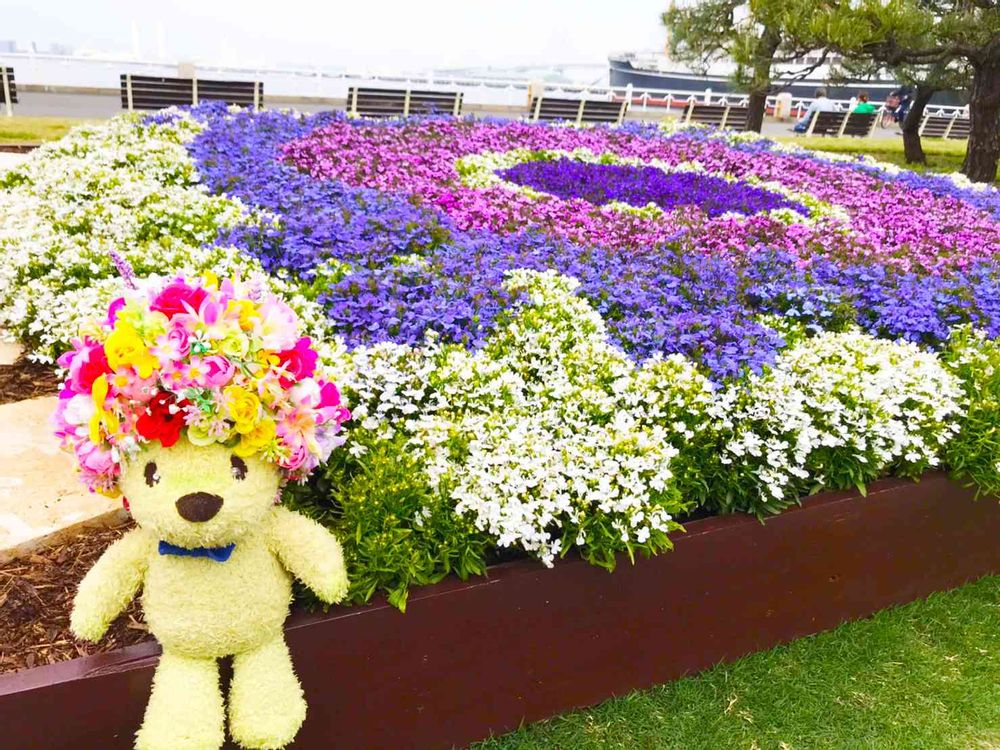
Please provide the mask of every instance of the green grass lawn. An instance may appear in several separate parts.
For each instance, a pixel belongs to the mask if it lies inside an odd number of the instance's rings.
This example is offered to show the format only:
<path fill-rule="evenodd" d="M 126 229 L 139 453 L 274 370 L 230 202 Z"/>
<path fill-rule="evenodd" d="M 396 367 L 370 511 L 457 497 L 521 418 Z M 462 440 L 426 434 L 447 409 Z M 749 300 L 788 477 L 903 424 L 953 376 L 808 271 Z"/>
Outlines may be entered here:
<path fill-rule="evenodd" d="M 926 600 L 880 613 L 868 620 L 854 623 L 663 686 L 631 694 L 583 711 L 568 714 L 474 746 L 479 750 L 927 750 L 985 750 L 1000 748 L 1000 577 L 992 577 Z"/>
<path fill-rule="evenodd" d="M 960 170 L 965 157 L 966 141 L 935 139 L 922 139 L 923 148 L 928 160 L 927 165 L 916 165 L 906 164 L 903 155 L 902 136 L 871 138 L 804 136 L 782 136 L 775 139 L 779 141 L 796 144 L 806 148 L 822 151 L 857 154 L 868 154 L 877 159 L 917 171 L 953 172 Z"/>
<path fill-rule="evenodd" d="M 73 126 L 93 120 L 76 119 L 72 118 L 19 116 L 9 117 L 0 116 L 0 144 L 38 143 L 57 139 L 65 135 Z"/>

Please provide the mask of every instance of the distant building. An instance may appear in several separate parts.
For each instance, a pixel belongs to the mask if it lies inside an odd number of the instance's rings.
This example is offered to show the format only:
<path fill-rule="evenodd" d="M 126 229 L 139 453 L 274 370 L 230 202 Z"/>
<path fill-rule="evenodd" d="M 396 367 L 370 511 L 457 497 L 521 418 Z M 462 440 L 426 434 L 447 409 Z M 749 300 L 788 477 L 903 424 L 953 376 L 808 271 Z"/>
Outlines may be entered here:
<path fill-rule="evenodd" d="M 12 40 L 0 40 L 0 53 L 15 53 L 17 50 L 17 46 L 16 41 Z"/>

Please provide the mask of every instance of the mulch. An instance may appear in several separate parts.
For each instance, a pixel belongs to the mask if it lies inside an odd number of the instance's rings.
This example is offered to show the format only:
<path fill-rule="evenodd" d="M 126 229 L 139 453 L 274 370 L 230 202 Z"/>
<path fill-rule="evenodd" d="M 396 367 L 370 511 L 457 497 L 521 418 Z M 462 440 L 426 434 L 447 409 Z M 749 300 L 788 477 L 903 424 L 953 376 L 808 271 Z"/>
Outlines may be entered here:
<path fill-rule="evenodd" d="M 37 551 L 29 557 L 11 561 L 0 566 L 0 673 L 10 672 L 102 652 L 110 651 L 150 639 L 137 599 L 110 627 L 107 633 L 98 645 L 76 640 L 69 630 L 69 615 L 78 583 L 105 549 L 130 527 L 113 529 L 89 530 L 62 543 Z"/>
<path fill-rule="evenodd" d="M 0 365 L 0 404 L 38 397 L 57 394 L 60 384 L 52 365 L 32 362 L 22 356 L 13 365 Z"/>

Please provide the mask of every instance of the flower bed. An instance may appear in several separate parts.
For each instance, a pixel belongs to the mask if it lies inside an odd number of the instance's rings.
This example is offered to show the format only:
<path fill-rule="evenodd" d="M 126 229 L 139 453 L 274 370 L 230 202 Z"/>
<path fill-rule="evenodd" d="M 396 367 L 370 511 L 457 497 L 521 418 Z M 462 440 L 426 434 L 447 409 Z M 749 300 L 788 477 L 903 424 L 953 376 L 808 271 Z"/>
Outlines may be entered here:
<path fill-rule="evenodd" d="M 382 591 L 401 608 L 412 586 L 482 573 L 489 563 L 513 554 L 533 557 L 550 566 L 573 549 L 590 563 L 613 569 L 617 558 L 670 550 L 672 532 L 692 513 L 744 512 L 772 516 L 816 491 L 860 487 L 885 476 L 914 477 L 943 466 L 992 495 L 1000 488 L 996 430 L 1000 376 L 1000 266 L 1000 199 L 996 190 L 941 176 L 922 177 L 866 161 L 832 159 L 744 136 L 630 125 L 615 129 L 436 119 L 378 122 L 207 107 L 90 127 L 40 149 L 25 165 L 0 177 L 0 323 L 50 360 L 70 348 L 81 318 L 93 316 L 120 291 L 113 249 L 142 276 L 203 273 L 258 275 L 299 313 L 355 416 L 346 429 L 347 445 L 306 484 L 287 487 L 284 501 L 331 525 L 345 541 L 355 603 Z"/>
<path fill-rule="evenodd" d="M 328 747 L 332 737 L 343 750 L 370 748 L 451 749 L 558 713 L 662 682 L 869 614 L 1000 570 L 1000 509 L 995 502 L 971 503 L 971 492 L 939 474 L 930 474 L 918 485 L 894 479 L 874 485 L 867 500 L 852 492 L 822 494 L 764 524 L 744 515 L 693 520 L 684 534 L 676 534 L 676 551 L 607 574 L 573 557 L 548 570 L 525 559 L 492 567 L 488 580 L 447 581 L 415 591 L 405 619 L 380 597 L 367 607 L 335 608 L 326 614 L 297 613 L 288 623 L 286 636 L 311 706 L 295 747 Z M 0 715 L 9 747 L 99 747 L 105 750 L 129 749 L 144 708 L 159 648 L 153 642 L 0 677 Z M 53 706 L 59 706 L 59 722 L 51 721 Z"/>

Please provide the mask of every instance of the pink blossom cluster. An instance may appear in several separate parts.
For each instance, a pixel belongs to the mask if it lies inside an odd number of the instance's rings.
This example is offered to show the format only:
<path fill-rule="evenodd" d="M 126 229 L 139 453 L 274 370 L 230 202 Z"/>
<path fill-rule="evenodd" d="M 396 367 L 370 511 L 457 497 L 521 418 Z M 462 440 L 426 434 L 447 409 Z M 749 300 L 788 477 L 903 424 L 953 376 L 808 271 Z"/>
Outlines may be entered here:
<path fill-rule="evenodd" d="M 285 146 L 285 157 L 315 177 L 340 180 L 351 186 L 407 194 L 449 215 L 459 228 L 509 233 L 533 226 L 580 243 L 638 249 L 675 239 L 704 252 L 737 258 L 762 245 L 806 259 L 816 255 L 850 261 L 874 262 L 907 270 L 939 271 L 965 267 L 995 254 L 1000 246 L 1000 222 L 981 209 L 956 197 L 935 194 L 842 165 L 766 149 L 748 149 L 694 132 L 651 136 L 648 131 L 543 127 L 525 123 L 428 120 L 390 126 L 335 122 Z M 787 188 L 843 209 L 849 218 L 848 226 L 830 216 L 789 224 L 769 215 L 707 217 L 694 206 L 680 208 L 665 216 L 642 216 L 596 205 L 580 199 L 561 199 L 554 196 L 532 197 L 500 185 L 474 189 L 462 183 L 455 162 L 468 155 L 524 149 L 570 151 L 581 148 L 646 161 L 657 160 L 671 166 L 695 161 L 709 172 L 779 183 Z"/>

